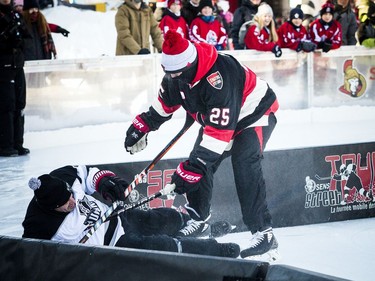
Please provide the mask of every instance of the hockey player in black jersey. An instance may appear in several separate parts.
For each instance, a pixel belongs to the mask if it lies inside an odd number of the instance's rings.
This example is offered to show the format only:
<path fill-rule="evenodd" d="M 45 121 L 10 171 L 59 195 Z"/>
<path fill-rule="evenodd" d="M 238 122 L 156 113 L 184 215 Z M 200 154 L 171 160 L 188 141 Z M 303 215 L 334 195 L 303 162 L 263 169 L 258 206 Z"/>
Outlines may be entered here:
<path fill-rule="evenodd" d="M 172 183 L 176 185 L 175 191 L 180 194 L 186 193 L 188 201 L 186 208 L 192 219 L 180 232 L 180 236 L 198 236 L 207 229 L 210 215 L 210 204 L 213 186 L 213 175 L 224 158 L 231 156 L 234 175 L 244 223 L 252 233 L 247 246 L 241 252 L 242 258 L 270 254 L 277 251 L 277 242 L 273 234 L 271 214 L 268 209 L 266 199 L 266 188 L 261 165 L 265 146 L 276 124 L 276 118 L 274 114 L 278 108 L 278 102 L 275 94 L 265 81 L 257 77 L 255 73 L 231 56 L 218 53 L 213 46 L 204 43 L 194 44 L 183 38 L 173 29 L 166 34 L 163 45 L 161 63 L 165 73 L 159 89 L 157 100 L 150 106 L 149 111 L 137 115 L 126 134 L 125 149 L 132 154 L 140 151 L 146 147 L 148 133 L 157 130 L 163 123 L 171 118 L 173 113 L 182 106 L 202 126 L 194 147 L 187 160 L 179 164 L 172 178 Z"/>

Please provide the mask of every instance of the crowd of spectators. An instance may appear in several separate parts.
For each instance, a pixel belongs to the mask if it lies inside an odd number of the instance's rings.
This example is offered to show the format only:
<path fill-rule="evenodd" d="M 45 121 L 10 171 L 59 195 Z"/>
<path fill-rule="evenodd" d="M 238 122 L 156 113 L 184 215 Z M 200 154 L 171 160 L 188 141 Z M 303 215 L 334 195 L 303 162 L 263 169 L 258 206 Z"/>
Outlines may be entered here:
<path fill-rule="evenodd" d="M 343 45 L 362 45 L 372 48 L 374 39 L 374 0 L 352 0 L 302 1 L 302 3 L 290 9 L 287 15 L 283 15 L 273 7 L 272 1 L 252 0 L 238 0 L 238 7 L 231 13 L 230 2 L 226 0 L 157 0 L 156 9 L 148 7 L 152 13 L 151 17 L 159 24 L 160 36 L 155 40 L 160 41 L 168 29 L 176 29 L 186 38 L 194 42 L 205 42 L 213 45 L 219 50 L 233 50 L 254 49 L 260 51 L 272 51 L 277 58 L 283 54 L 281 48 L 288 48 L 297 51 L 311 52 L 319 49 L 325 52 L 339 48 Z M 142 0 L 125 0 L 124 5 L 130 2 L 134 2 Z M 120 29 L 117 33 L 120 37 Z"/>

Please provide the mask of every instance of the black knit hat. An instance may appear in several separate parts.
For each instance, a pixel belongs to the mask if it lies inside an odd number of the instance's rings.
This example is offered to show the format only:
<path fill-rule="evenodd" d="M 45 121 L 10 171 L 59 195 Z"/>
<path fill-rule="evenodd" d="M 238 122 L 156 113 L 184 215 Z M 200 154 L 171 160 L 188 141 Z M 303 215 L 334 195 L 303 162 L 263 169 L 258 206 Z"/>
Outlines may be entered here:
<path fill-rule="evenodd" d="M 302 10 L 302 9 L 295 7 L 297 8 L 293 8 L 290 12 L 289 20 L 290 18 L 290 20 L 297 19 L 302 19 L 303 21 L 304 14 Z"/>
<path fill-rule="evenodd" d="M 207 6 L 212 8 L 213 10 L 214 8 L 214 7 L 212 3 L 212 0 L 201 0 L 199 4 L 199 10 L 200 12 L 203 8 Z"/>
<path fill-rule="evenodd" d="M 32 8 L 36 8 L 40 9 L 39 3 L 38 0 L 24 0 L 24 4 L 23 9 L 24 11 L 28 10 Z"/>
<path fill-rule="evenodd" d="M 38 178 L 31 178 L 28 184 L 31 189 L 34 190 L 34 193 L 37 203 L 41 206 L 47 209 L 52 210 L 61 206 L 67 203 L 71 195 L 72 195 L 68 188 L 69 187 L 67 183 L 59 179 L 48 174 L 39 176 Z"/>

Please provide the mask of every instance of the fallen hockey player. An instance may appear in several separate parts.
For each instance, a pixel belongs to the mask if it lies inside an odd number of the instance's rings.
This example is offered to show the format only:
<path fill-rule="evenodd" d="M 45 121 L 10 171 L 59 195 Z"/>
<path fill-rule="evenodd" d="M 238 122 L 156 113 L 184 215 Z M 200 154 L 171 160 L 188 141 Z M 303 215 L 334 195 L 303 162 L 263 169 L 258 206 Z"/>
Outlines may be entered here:
<path fill-rule="evenodd" d="M 124 191 L 128 186 L 127 182 L 108 170 L 100 170 L 94 167 L 88 169 L 86 166 L 65 166 L 38 177 L 30 179 L 29 186 L 34 192 L 34 196 L 28 206 L 25 218 L 22 224 L 24 229 L 23 238 L 31 238 L 44 239 L 68 243 L 78 243 L 88 230 L 108 208 L 106 201 L 125 200 Z M 170 208 L 157 208 L 146 211 L 137 209 L 129 210 L 111 218 L 98 228 L 88 240 L 86 244 L 99 245 L 106 245 L 133 248 L 196 254 L 235 258 L 239 256 L 239 245 L 232 243 L 219 243 L 214 239 L 180 238 L 176 238 L 175 234 L 190 220 L 189 216 Z"/>

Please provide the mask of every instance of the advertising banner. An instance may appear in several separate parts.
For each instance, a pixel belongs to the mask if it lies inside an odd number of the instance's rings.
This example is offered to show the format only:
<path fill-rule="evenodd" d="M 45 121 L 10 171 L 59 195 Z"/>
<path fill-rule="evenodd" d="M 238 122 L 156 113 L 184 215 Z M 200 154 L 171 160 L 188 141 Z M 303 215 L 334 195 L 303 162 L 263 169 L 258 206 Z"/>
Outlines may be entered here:
<path fill-rule="evenodd" d="M 265 152 L 263 164 L 263 169 L 267 187 L 267 197 L 269 208 L 273 217 L 274 227 L 282 227 L 371 217 L 375 216 L 375 202 L 372 196 L 375 186 L 375 143 L 355 144 Z M 238 226 L 238 230 L 246 230 L 242 222 L 242 217 L 235 187 L 230 159 L 229 157 L 221 165 L 215 175 L 213 195 L 211 209 L 212 214 L 211 222 L 226 220 Z M 161 160 L 148 174 L 129 196 L 128 203 L 135 203 L 142 199 L 155 193 L 171 180 L 171 176 L 177 166 L 183 159 Z M 147 166 L 148 162 L 98 165 L 95 166 L 113 170 L 118 176 L 124 177 L 129 183 Z M 186 213 L 184 206 L 187 202 L 185 196 L 178 195 L 160 197 L 142 206 L 141 208 L 170 207 Z"/>

